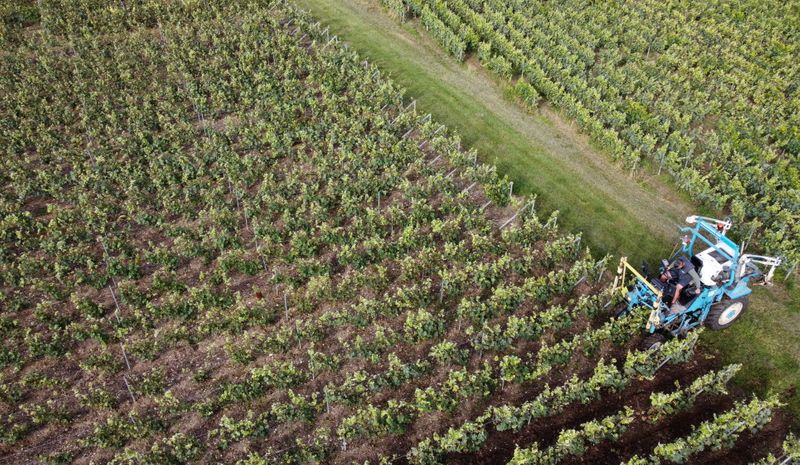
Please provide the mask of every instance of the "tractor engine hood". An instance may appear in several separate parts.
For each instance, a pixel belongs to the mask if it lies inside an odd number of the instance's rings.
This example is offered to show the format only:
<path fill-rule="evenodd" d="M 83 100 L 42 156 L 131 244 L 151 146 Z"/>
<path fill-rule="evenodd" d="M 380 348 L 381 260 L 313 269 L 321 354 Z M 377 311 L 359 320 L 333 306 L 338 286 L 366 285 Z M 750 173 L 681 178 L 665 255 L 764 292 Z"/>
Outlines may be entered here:
<path fill-rule="evenodd" d="M 718 252 L 712 247 L 696 254 L 696 258 L 703 264 L 698 271 L 700 276 L 701 282 L 706 286 L 716 286 L 717 284 L 714 280 L 722 271 L 729 270 L 733 264 L 729 259 Z M 716 247 L 723 250 L 732 256 L 734 252 L 726 244 L 719 242 Z"/>

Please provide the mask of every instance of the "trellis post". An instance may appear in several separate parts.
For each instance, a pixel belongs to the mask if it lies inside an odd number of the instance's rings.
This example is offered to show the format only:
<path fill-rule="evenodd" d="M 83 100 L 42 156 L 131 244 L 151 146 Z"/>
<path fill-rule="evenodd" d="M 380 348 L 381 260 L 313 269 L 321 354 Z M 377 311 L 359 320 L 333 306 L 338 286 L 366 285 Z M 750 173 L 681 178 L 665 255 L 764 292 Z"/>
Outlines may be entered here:
<path fill-rule="evenodd" d="M 136 403 L 136 399 L 133 393 L 129 383 L 126 375 L 123 375 L 123 377 L 124 383 L 134 404 Z"/>
<path fill-rule="evenodd" d="M 791 267 L 789 269 L 786 274 L 784 278 L 784 282 L 788 280 L 792 273 L 793 274 L 795 272 L 798 266 L 798 262 L 796 260 Z"/>

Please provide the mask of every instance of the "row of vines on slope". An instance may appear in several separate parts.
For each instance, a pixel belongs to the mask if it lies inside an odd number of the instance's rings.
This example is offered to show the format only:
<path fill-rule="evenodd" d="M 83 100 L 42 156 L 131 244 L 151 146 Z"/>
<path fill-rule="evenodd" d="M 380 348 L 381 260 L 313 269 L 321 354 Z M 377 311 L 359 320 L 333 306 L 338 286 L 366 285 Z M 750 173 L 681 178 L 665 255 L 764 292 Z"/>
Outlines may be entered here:
<path fill-rule="evenodd" d="M 502 434 L 518 434 L 519 449 L 557 451 L 560 445 L 522 437 L 538 426 L 536 420 L 560 419 L 567 438 L 577 434 L 587 454 L 601 445 L 592 433 L 616 413 L 633 427 L 670 426 L 670 412 L 700 407 L 698 423 L 727 410 L 730 405 L 703 404 L 723 394 L 727 379 L 692 357 L 695 335 L 652 353 L 633 351 L 643 315 L 609 318 L 611 293 L 602 279 L 605 260 L 594 260 L 576 235 L 559 232 L 557 212 L 540 217 L 531 199 L 511 199 L 509 182 L 462 147 L 458 137 L 414 110 L 397 87 L 303 12 L 283 0 L 187 2 L 39 1 L 40 24 L 1 56 L 0 81 L 2 124 L 0 259 L 0 460 L 10 463 L 90 461 L 118 464 L 173 463 L 371 463 L 413 460 L 430 437 L 437 457 L 447 458 L 470 428 L 490 441 Z M 649 411 L 632 411 L 623 396 L 660 391 Z M 488 442 L 472 441 L 471 453 L 484 453 Z M 696 370 L 681 374 L 671 368 L 678 363 Z M 670 388 L 677 378 L 686 388 Z"/>

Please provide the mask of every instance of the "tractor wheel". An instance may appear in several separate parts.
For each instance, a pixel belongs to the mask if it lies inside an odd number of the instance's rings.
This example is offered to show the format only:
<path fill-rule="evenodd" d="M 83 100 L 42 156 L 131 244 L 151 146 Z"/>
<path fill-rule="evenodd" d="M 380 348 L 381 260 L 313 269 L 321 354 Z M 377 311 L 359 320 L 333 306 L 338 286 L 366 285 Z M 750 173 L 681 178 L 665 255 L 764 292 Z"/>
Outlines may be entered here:
<path fill-rule="evenodd" d="M 647 335 L 642 341 L 640 345 L 640 350 L 647 351 L 653 351 L 659 349 L 667 339 L 667 338 L 664 334 L 658 332 Z"/>
<path fill-rule="evenodd" d="M 747 307 L 749 302 L 747 297 L 735 299 L 729 299 L 725 298 L 711 307 L 706 319 L 705 324 L 713 330 L 722 330 L 732 325 L 742 314 Z"/>

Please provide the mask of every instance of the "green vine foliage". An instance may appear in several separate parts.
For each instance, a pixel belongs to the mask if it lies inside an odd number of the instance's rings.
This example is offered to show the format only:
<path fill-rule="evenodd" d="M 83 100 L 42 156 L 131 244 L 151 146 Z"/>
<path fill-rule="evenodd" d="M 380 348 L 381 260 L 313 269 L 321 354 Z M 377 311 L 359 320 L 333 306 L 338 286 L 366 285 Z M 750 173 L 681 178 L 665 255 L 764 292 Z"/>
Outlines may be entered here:
<path fill-rule="evenodd" d="M 181 1 L 42 0 L 1 6 L 3 52 L 0 61 L 0 301 L 0 436 L 8 463 L 109 461 L 118 464 L 242 463 L 349 463 L 355 454 L 375 462 L 439 463 L 452 454 L 480 454 L 495 434 L 539 427 L 537 420 L 595 406 L 628 389 L 646 389 L 646 378 L 663 375 L 660 364 L 688 362 L 694 346 L 681 339 L 667 344 L 657 354 L 629 351 L 638 341 L 644 315 L 609 318 L 613 292 L 598 271 L 603 267 L 581 244 L 581 236 L 560 231 L 557 214 L 531 208 L 532 199 L 512 196 L 509 182 L 444 126 L 418 112 L 404 92 L 313 18 L 285 0 Z M 483 64 L 514 80 L 525 100 L 556 99 L 574 109 L 586 124 L 600 124 L 610 146 L 641 137 L 637 151 L 648 154 L 653 144 L 647 105 L 625 104 L 639 127 L 624 135 L 599 119 L 608 113 L 569 96 L 585 90 L 573 79 L 569 90 L 545 78 L 557 68 L 575 67 L 578 62 L 546 63 L 519 48 L 520 2 L 385 0 L 401 19 L 425 15 L 424 24 L 458 58 L 476 50 Z M 658 395 L 633 415 L 642 427 L 658 416 L 659 425 L 707 394 L 721 395 L 732 368 L 701 375 L 697 383 Z M 547 457 L 570 457 L 606 441 L 625 441 L 601 416 L 587 423 L 566 425 Z M 693 138 L 677 134 L 669 143 L 687 146 Z M 614 423 L 624 426 L 630 416 L 625 408 Z M 510 210 L 519 213 L 501 231 Z"/>
<path fill-rule="evenodd" d="M 702 13 L 669 11 L 656 2 L 627 5 L 618 9 L 577 0 L 556 4 L 531 3 L 526 1 L 404 0 L 406 5 L 444 49 L 462 61 L 464 51 L 474 51 L 483 66 L 504 80 L 517 79 L 514 89 L 526 105 L 535 106 L 540 96 L 567 113 L 592 140 L 634 172 L 646 159 L 672 175 L 679 187 L 712 208 L 732 214 L 740 238 L 757 242 L 762 249 L 786 256 L 791 264 L 798 261 L 798 194 L 800 186 L 796 156 L 800 151 L 800 132 L 797 117 L 797 90 L 784 75 L 797 68 L 796 60 L 788 63 L 797 44 L 780 31 L 787 18 L 797 20 L 797 13 L 779 2 L 760 3 L 761 17 L 733 25 L 742 40 L 728 41 L 727 7 L 716 4 Z M 767 61 L 755 60 L 766 53 L 766 43 L 780 44 Z M 684 65 L 679 57 L 691 56 L 703 57 Z M 466 47 L 455 45 L 457 37 L 469 37 Z M 708 86 L 708 75 L 717 76 L 719 85 Z M 754 111 L 746 95 L 757 95 Z M 658 27 L 643 18 L 659 17 Z M 667 29 L 684 40 L 673 40 Z"/>

